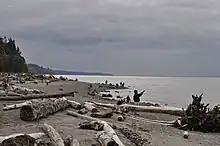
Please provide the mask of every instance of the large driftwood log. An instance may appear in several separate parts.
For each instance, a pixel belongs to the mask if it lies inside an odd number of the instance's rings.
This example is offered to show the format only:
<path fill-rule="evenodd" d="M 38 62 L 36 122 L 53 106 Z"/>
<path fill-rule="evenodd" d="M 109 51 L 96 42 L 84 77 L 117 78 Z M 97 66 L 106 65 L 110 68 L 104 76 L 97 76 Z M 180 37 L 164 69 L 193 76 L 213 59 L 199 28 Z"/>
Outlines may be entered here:
<path fill-rule="evenodd" d="M 94 105 L 93 103 L 88 102 L 84 102 L 84 107 L 88 110 L 92 112 L 97 112 L 98 110 Z"/>
<path fill-rule="evenodd" d="M 102 131 L 104 126 L 104 124 L 100 123 L 97 121 L 85 121 L 79 124 L 80 128 L 85 129 L 89 129 L 98 131 Z"/>
<path fill-rule="evenodd" d="M 4 97 L 0 97 L 0 101 L 12 101 L 25 100 L 36 99 L 51 98 L 59 98 L 67 96 L 73 96 L 75 95 L 73 94 L 77 92 L 70 92 L 68 93 L 63 93 L 49 94 L 45 94 L 29 95 L 25 96 L 11 97 L 6 97 L 8 96 Z"/>
<path fill-rule="evenodd" d="M 37 89 L 30 89 L 25 87 L 15 86 L 11 86 L 11 90 L 17 93 L 25 95 L 28 94 L 32 94 L 33 93 L 38 94 L 43 93 L 43 92 Z"/>
<path fill-rule="evenodd" d="M 72 116 L 80 118 L 86 120 L 92 121 L 96 121 L 103 124 L 104 125 L 103 129 L 108 135 L 109 136 L 120 146 L 124 146 L 124 145 L 118 137 L 114 130 L 112 128 L 107 122 L 99 120 L 100 119 L 93 118 L 85 115 L 81 115 L 75 112 L 71 111 L 67 111 L 67 114 Z"/>
<path fill-rule="evenodd" d="M 57 131 L 56 133 L 56 130 L 51 126 L 45 123 L 44 123 L 42 127 L 43 131 L 47 134 L 51 141 L 57 146 L 64 146 L 64 142 L 62 138 L 61 137 Z"/>
<path fill-rule="evenodd" d="M 27 101 L 25 102 L 16 104 L 8 105 L 4 107 L 3 106 L 3 110 L 6 110 L 4 111 L 9 110 L 18 109 L 22 107 L 23 106 L 27 105 L 31 103 L 31 101 Z"/>
<path fill-rule="evenodd" d="M 143 139 L 140 135 L 133 131 L 127 128 L 123 127 L 118 129 L 121 131 L 122 135 L 123 134 L 130 140 L 134 143 L 137 145 L 135 146 L 147 146 L 151 145 L 151 144 L 148 139 L 144 138 Z"/>
<path fill-rule="evenodd" d="M 103 131 L 101 133 L 100 131 L 97 135 L 97 139 L 98 141 L 101 145 L 102 146 L 118 146 L 118 144 L 110 137 Z"/>
<path fill-rule="evenodd" d="M 127 104 L 123 104 L 118 107 L 120 108 L 127 109 L 131 111 L 142 112 L 143 112 L 160 113 L 173 115 L 178 116 L 183 116 L 184 114 L 183 110 L 182 109 L 182 108 L 171 107 L 167 106 L 158 107 L 152 106 L 143 106 L 133 105 Z M 116 105 L 112 104 L 108 104 L 93 102 L 95 104 L 99 106 L 109 107 L 113 108 L 116 108 Z"/>
<path fill-rule="evenodd" d="M 55 99 L 47 99 L 31 101 L 31 104 L 25 105 L 21 107 L 20 114 L 20 118 L 25 121 L 31 121 L 36 120 L 42 118 L 59 111 L 62 110 L 63 110 L 69 107 L 69 103 L 67 99 L 64 96 L 63 98 Z"/>
<path fill-rule="evenodd" d="M 97 111 L 99 112 L 95 112 L 91 113 L 90 117 L 91 115 L 91 117 L 102 118 L 109 118 L 113 116 L 113 111 L 110 109 L 105 109 L 107 110 L 104 109 L 102 110 Z"/>
<path fill-rule="evenodd" d="M 73 139 L 73 137 L 69 135 L 68 135 L 66 139 L 64 141 L 64 145 L 67 146 L 80 146 L 78 141 L 75 139 Z"/>
<path fill-rule="evenodd" d="M 44 133 L 35 133 L 29 134 L 17 133 L 12 135 L 6 136 L 0 136 L 0 142 L 1 146 L 9 146 L 11 144 L 17 145 L 21 144 L 19 145 L 24 145 L 26 142 L 26 145 L 28 141 L 32 143 L 30 144 L 34 144 L 36 139 L 38 139 L 45 135 Z"/>

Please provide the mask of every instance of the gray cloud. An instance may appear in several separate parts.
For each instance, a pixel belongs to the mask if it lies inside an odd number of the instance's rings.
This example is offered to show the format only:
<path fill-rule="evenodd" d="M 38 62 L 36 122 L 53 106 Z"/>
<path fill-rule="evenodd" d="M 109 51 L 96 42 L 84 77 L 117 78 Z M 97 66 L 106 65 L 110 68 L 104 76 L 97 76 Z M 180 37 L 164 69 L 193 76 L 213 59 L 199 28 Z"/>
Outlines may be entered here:
<path fill-rule="evenodd" d="M 16 39 L 19 45 L 28 61 L 40 64 L 48 67 L 82 71 L 97 71 L 108 72 L 118 74 L 125 74 L 146 75 L 150 74 L 157 75 L 220 75 L 220 67 L 216 64 L 219 60 L 217 54 L 220 54 L 220 27 L 219 29 L 220 20 L 219 13 L 220 1 L 216 0 L 200 0 L 199 2 L 195 0 L 155 0 L 151 1 L 141 0 L 51 0 L 40 0 L 36 1 L 22 0 L 8 0 L 6 1 L 0 1 L 0 16 L 1 22 L 0 35 L 12 36 Z"/>

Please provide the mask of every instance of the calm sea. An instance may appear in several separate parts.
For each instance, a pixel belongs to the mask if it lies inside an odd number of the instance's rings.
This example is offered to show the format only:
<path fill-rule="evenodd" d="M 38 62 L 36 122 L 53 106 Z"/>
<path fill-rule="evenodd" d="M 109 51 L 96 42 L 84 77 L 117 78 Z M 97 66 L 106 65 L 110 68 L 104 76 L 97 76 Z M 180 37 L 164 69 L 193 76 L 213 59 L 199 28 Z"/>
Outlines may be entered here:
<path fill-rule="evenodd" d="M 139 91 L 146 90 L 145 94 L 141 98 L 142 101 L 153 101 L 174 106 L 182 107 L 186 107 L 191 100 L 191 94 L 200 94 L 204 92 L 203 101 L 212 105 L 220 104 L 220 78 L 193 77 L 148 77 L 128 76 L 65 76 L 73 79 L 77 78 L 80 81 L 95 83 L 104 83 L 106 79 L 110 83 L 116 84 L 117 83 L 123 82 L 130 88 L 127 90 L 119 90 L 119 93 L 115 93 L 115 91 L 110 91 L 114 96 L 119 95 L 126 97 L 128 95 L 133 96 L 133 90 L 136 89 Z"/>

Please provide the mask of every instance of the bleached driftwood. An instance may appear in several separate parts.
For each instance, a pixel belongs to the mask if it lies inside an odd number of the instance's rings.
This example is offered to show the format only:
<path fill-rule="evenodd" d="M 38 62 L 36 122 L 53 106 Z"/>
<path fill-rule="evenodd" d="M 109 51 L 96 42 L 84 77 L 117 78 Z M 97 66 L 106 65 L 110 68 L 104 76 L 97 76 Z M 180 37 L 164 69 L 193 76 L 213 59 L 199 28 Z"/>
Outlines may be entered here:
<path fill-rule="evenodd" d="M 25 102 L 16 104 L 8 105 L 4 107 L 3 106 L 3 110 L 6 110 L 4 111 L 9 110 L 18 109 L 25 105 L 27 105 L 31 103 L 31 101 L 27 101 Z"/>
<path fill-rule="evenodd" d="M 178 116 L 183 116 L 184 114 L 183 110 L 182 109 L 182 108 L 171 107 L 167 106 L 158 107 L 152 106 L 143 106 L 133 105 L 127 104 L 123 104 L 119 106 L 119 108 L 123 108 L 128 109 L 132 111 L 140 112 L 144 112 L 159 113 L 168 114 Z M 99 106 L 110 107 L 110 108 L 114 108 L 117 106 L 113 104 L 108 104 L 93 102 L 95 104 Z"/>
<path fill-rule="evenodd" d="M 24 100 L 37 99 L 52 98 L 59 98 L 67 96 L 73 96 L 75 95 L 73 94 L 77 92 L 68 92 L 70 93 L 64 93 L 48 94 L 44 94 L 30 95 L 22 96 L 8 97 L 9 96 L 4 97 L 0 97 L 0 101 L 13 101 Z"/>
<path fill-rule="evenodd" d="M 78 102 L 72 100 L 68 100 L 69 103 L 72 108 L 77 109 L 81 109 L 82 105 Z"/>
<path fill-rule="evenodd" d="M 90 117 L 85 115 L 81 115 L 75 112 L 71 111 L 67 111 L 67 114 L 72 116 L 86 120 L 92 121 L 96 121 L 100 123 L 104 124 L 103 130 L 107 133 L 105 134 L 109 134 L 107 135 L 112 138 L 119 146 L 124 146 L 124 145 L 118 137 L 114 130 L 112 128 L 107 122 L 100 120 L 99 119 Z"/>
<path fill-rule="evenodd" d="M 102 131 L 104 126 L 104 124 L 100 123 L 97 121 L 86 121 L 82 122 L 79 124 L 80 128 L 85 129 L 89 129 L 98 131 Z"/>
<path fill-rule="evenodd" d="M 2 146 L 6 146 L 9 144 L 7 143 L 14 140 L 12 139 L 19 139 L 20 141 L 27 142 L 30 140 L 34 142 L 35 142 L 35 140 L 40 138 L 46 134 L 42 133 L 35 133 L 29 134 L 19 133 L 15 133 L 17 134 L 13 134 L 8 136 L 0 136 L 0 144 L 2 144 Z"/>
<path fill-rule="evenodd" d="M 103 130 L 101 133 L 100 131 L 97 135 L 97 140 L 101 145 L 102 146 L 118 146 L 118 145 L 110 136 L 109 138 L 109 134 L 108 136 Z"/>
<path fill-rule="evenodd" d="M 84 102 L 84 107 L 88 110 L 92 112 L 97 112 L 98 110 L 94 105 L 93 103 L 88 102 Z"/>
<path fill-rule="evenodd" d="M 67 99 L 64 96 L 63 98 L 55 99 L 55 98 L 39 100 L 35 100 L 31 101 L 31 104 L 25 105 L 21 107 L 20 114 L 20 118 L 25 121 L 31 121 L 36 120 L 42 118 L 59 111 L 62 110 L 63 110 L 69 107 L 69 103 Z"/>
<path fill-rule="evenodd" d="M 56 131 L 52 126 L 47 124 L 48 123 L 44 123 L 42 127 L 43 130 L 54 144 L 57 146 L 64 146 L 64 142 L 62 138 L 61 137 L 57 131 L 56 133 Z"/>
<path fill-rule="evenodd" d="M 11 86 L 11 90 L 20 94 L 24 94 L 24 95 L 28 94 L 37 93 L 38 94 L 43 93 L 43 92 L 37 89 L 30 89 L 25 87 L 15 86 Z"/>

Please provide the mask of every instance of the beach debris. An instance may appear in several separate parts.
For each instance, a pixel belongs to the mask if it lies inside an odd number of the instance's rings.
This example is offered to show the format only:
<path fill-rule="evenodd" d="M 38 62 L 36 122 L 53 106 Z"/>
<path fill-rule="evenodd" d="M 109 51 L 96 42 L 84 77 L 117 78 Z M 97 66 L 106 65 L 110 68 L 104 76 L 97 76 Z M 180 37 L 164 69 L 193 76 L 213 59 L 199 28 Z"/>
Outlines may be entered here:
<path fill-rule="evenodd" d="M 180 119 L 179 117 L 180 122 L 176 122 L 174 126 L 175 126 L 181 129 L 188 129 L 197 131 L 208 132 L 220 132 L 220 105 L 218 105 L 214 106 L 211 110 L 208 106 L 210 105 L 202 103 L 202 98 L 203 94 L 199 95 L 201 96 L 196 95 L 192 95 L 192 98 L 193 100 L 191 104 L 189 104 L 188 108 L 185 110 L 183 110 L 184 114 Z"/>
<path fill-rule="evenodd" d="M 52 114 L 61 110 L 63 110 L 69 107 L 70 105 L 68 101 L 64 96 L 63 98 L 55 99 L 53 98 L 49 99 L 37 100 L 33 100 L 32 99 L 31 104 L 28 104 L 21 107 L 20 114 L 20 118 L 25 121 L 32 121 L 40 119 Z"/>
<path fill-rule="evenodd" d="M 31 104 L 31 101 L 27 101 L 25 102 L 16 104 L 8 105 L 4 106 L 3 109 L 3 110 L 7 111 L 8 110 L 18 109 L 25 105 Z"/>
<path fill-rule="evenodd" d="M 113 110 L 111 109 L 103 109 L 101 110 L 100 110 L 96 112 L 92 112 L 90 115 L 91 117 L 102 118 L 109 118 L 113 116 Z"/>
<path fill-rule="evenodd" d="M 83 115 L 84 114 L 88 113 L 88 110 L 84 108 L 83 108 L 79 110 L 78 113 Z"/>
<path fill-rule="evenodd" d="M 102 94 L 102 97 L 114 97 L 110 94 Z"/>
<path fill-rule="evenodd" d="M 65 140 L 64 138 L 64 145 L 67 146 L 80 146 L 79 142 L 71 136 L 69 134 Z"/>
<path fill-rule="evenodd" d="M 11 86 L 10 90 L 17 93 L 25 95 L 30 94 L 34 94 L 32 93 L 37 94 L 38 94 L 45 93 L 37 89 L 30 89 L 25 87 L 15 86 Z"/>
<path fill-rule="evenodd" d="M 98 133 L 97 136 L 97 140 L 101 145 L 102 146 L 118 146 L 118 144 L 110 137 L 108 137 L 110 136 L 105 133 L 107 132 L 102 131 Z"/>
<path fill-rule="evenodd" d="M 78 110 L 82 108 L 82 105 L 78 102 L 72 100 L 68 100 L 68 101 L 70 105 L 73 109 L 77 109 Z"/>
<path fill-rule="evenodd" d="M 189 135 L 188 131 L 184 131 L 183 136 L 183 138 L 187 139 L 189 136 Z"/>
<path fill-rule="evenodd" d="M 75 91 L 73 92 L 63 93 L 47 94 L 43 94 L 29 95 L 23 96 L 7 97 L 8 96 L 4 97 L 0 97 L 0 101 L 13 101 L 24 100 L 37 99 L 52 98 L 60 98 L 66 96 L 74 96 L 74 94 L 78 92 Z"/>
<path fill-rule="evenodd" d="M 107 122 L 100 120 L 96 118 L 90 117 L 85 115 L 81 115 L 75 112 L 71 111 L 70 112 L 68 109 L 67 114 L 72 116 L 75 117 L 85 120 L 92 121 L 97 121 L 98 123 L 102 123 L 104 125 L 103 130 L 104 131 L 105 131 L 107 135 L 115 141 L 118 145 L 119 146 L 124 146 L 124 145 L 119 138 L 113 129 Z"/>
<path fill-rule="evenodd" d="M 85 108 L 93 113 L 93 112 L 97 112 L 98 110 L 94 105 L 93 103 L 88 102 L 84 102 L 84 105 L 83 105 Z"/>
<path fill-rule="evenodd" d="M 42 129 L 50 139 L 55 145 L 56 146 L 64 146 L 64 142 L 60 135 L 59 134 L 52 126 L 47 124 L 48 123 L 44 123 L 42 126 Z"/>
<path fill-rule="evenodd" d="M 35 133 L 29 134 L 17 133 L 12 135 L 6 136 L 0 136 L 0 145 L 3 146 L 15 145 L 16 146 L 25 145 L 34 146 L 37 139 L 38 139 L 45 135 L 44 133 Z"/>
<path fill-rule="evenodd" d="M 135 143 L 136 146 L 150 146 L 151 144 L 151 143 L 148 139 L 141 137 L 141 135 L 136 132 L 133 131 L 133 130 L 123 127 L 118 129 L 120 130 L 120 132 L 126 136 L 126 137 L 134 143 Z"/>
<path fill-rule="evenodd" d="M 105 125 L 96 121 L 85 121 L 79 124 L 80 128 L 85 129 L 89 129 L 97 131 L 102 131 L 104 126 Z"/>
<path fill-rule="evenodd" d="M 117 119 L 119 120 L 117 121 L 123 121 L 127 118 L 123 115 L 119 115 Z"/>

